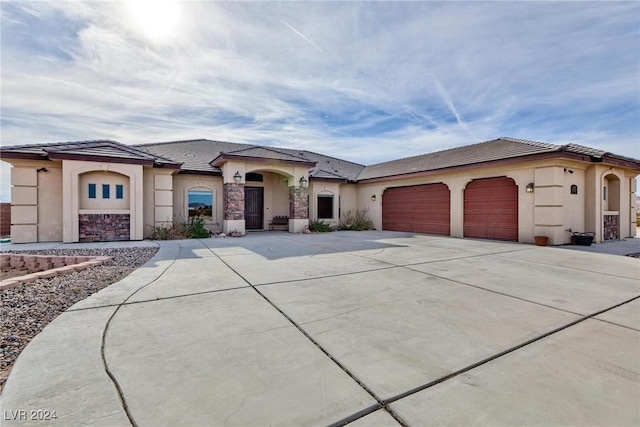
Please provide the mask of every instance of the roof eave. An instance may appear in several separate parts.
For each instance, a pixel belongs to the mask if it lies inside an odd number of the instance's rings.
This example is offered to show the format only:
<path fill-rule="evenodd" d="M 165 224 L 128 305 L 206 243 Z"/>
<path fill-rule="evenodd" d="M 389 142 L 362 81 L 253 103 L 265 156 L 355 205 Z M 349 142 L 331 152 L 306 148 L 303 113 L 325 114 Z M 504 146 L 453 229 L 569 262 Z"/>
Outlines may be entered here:
<path fill-rule="evenodd" d="M 215 176 L 222 176 L 222 172 L 220 171 L 212 171 L 214 170 L 208 171 L 193 170 L 185 169 L 181 169 L 178 173 L 182 175 L 194 175 Z"/>
<path fill-rule="evenodd" d="M 557 158 L 561 158 L 587 162 L 591 162 L 591 158 L 587 155 L 562 151 L 554 151 L 552 152 L 540 153 L 502 159 L 472 163 L 461 165 L 434 169 L 394 174 L 371 178 L 357 179 L 357 183 L 369 183 L 382 181 L 386 181 L 392 179 L 417 177 L 434 175 L 449 172 L 454 172 L 471 169 L 479 167 L 484 167 L 499 166 L 525 162 Z"/>
<path fill-rule="evenodd" d="M 602 156 L 601 160 L 597 160 L 592 157 L 592 162 L 600 162 L 616 166 L 627 168 L 632 170 L 640 174 L 640 161 L 619 156 L 607 154 Z"/>
<path fill-rule="evenodd" d="M 349 179 L 345 178 L 338 178 L 316 177 L 310 176 L 309 179 L 313 182 L 321 182 L 342 183 L 347 183 Z"/>
<path fill-rule="evenodd" d="M 134 159 L 118 157 L 114 157 L 95 155 L 68 153 L 61 153 L 51 152 L 47 154 L 50 160 L 74 160 L 79 161 L 102 162 L 125 164 L 133 164 L 145 166 L 154 166 L 154 159 Z"/>
<path fill-rule="evenodd" d="M 226 153 L 221 153 L 208 164 L 214 167 L 219 167 L 227 161 L 232 160 L 245 161 L 257 163 L 271 163 L 290 164 L 299 166 L 303 166 L 312 167 L 316 166 L 316 162 L 314 162 L 299 160 L 275 159 L 262 157 L 248 156 L 237 155 Z"/>
<path fill-rule="evenodd" d="M 51 160 L 46 154 L 24 153 L 7 151 L 0 151 L 0 160 L 8 159 L 12 159 L 41 160 Z"/>

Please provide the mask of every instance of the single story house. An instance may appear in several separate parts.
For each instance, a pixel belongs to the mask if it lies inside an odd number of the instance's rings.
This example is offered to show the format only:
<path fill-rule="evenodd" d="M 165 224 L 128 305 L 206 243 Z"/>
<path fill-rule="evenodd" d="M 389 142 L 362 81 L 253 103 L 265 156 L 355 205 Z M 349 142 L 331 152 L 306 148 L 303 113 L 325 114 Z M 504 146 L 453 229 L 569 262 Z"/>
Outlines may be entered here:
<path fill-rule="evenodd" d="M 59 241 L 140 240 L 148 236 L 152 226 L 169 225 L 175 218 L 204 217 L 208 226 L 216 231 L 245 233 L 251 230 L 267 230 L 276 216 L 288 226 L 288 232 L 301 232 L 311 220 L 322 219 L 336 225 L 345 211 L 366 208 L 376 229 L 533 243 L 535 235 L 546 235 L 552 245 L 569 243 L 571 235 L 567 230 L 595 233 L 596 243 L 636 235 L 636 177 L 640 172 L 640 161 L 577 144 L 559 145 L 503 137 L 482 143 L 367 166 L 305 150 L 288 149 L 206 140 L 175 141 L 131 146 L 108 140 L 10 146 L 0 147 L 0 159 L 12 164 L 11 238 L 14 243 Z"/>

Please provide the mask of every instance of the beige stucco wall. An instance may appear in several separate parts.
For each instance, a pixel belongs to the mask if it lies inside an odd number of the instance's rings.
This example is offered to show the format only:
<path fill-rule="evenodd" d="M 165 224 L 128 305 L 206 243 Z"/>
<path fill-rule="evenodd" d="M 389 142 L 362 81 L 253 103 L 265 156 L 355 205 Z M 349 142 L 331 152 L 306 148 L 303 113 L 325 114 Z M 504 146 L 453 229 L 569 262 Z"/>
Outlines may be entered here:
<path fill-rule="evenodd" d="M 143 171 L 144 211 L 143 217 L 144 225 L 144 237 L 148 238 L 154 226 L 169 226 L 173 223 L 174 215 L 173 186 L 173 175 L 176 171 L 175 170 L 145 167 Z"/>
<path fill-rule="evenodd" d="M 173 176 L 173 217 L 186 220 L 188 216 L 187 196 L 189 191 L 211 191 L 213 194 L 213 203 L 212 218 L 206 221 L 206 226 L 211 229 L 220 232 L 224 216 L 223 207 L 223 186 L 222 177 L 216 176 L 183 174 L 177 174 Z"/>
<path fill-rule="evenodd" d="M 130 203 L 129 190 L 129 177 L 116 172 L 106 171 L 94 171 L 85 173 L 79 175 L 79 209 L 112 210 L 129 210 Z M 123 199 L 116 199 L 116 185 L 123 185 L 124 192 Z M 89 198 L 89 184 L 96 184 L 96 197 L 92 199 Z M 110 197 L 105 199 L 102 193 L 104 184 L 110 185 Z"/>
<path fill-rule="evenodd" d="M 125 213 L 130 215 L 130 240 L 139 240 L 143 238 L 144 228 L 143 213 L 144 209 L 143 184 L 143 167 L 139 165 L 99 162 L 94 162 L 70 160 L 62 160 L 63 176 L 62 194 L 63 206 L 63 242 L 79 242 L 79 213 Z M 128 190 L 125 194 L 129 204 L 128 209 L 121 209 L 114 206 L 103 206 L 96 208 L 81 208 L 82 189 L 81 191 L 82 176 L 93 176 L 94 172 L 115 174 L 109 176 L 114 178 L 118 175 L 123 175 L 128 178 Z M 115 187 L 111 191 L 115 197 Z M 98 189 L 98 197 L 101 193 L 101 189 Z"/>
<path fill-rule="evenodd" d="M 360 183 L 357 187 L 357 203 L 368 207 L 370 216 L 378 230 L 382 227 L 382 196 L 385 189 L 393 187 L 439 183 L 443 183 L 448 186 L 451 196 L 451 237 L 463 237 L 464 189 L 468 183 L 475 179 L 498 177 L 505 176 L 513 179 L 518 187 L 519 210 L 518 231 L 520 242 L 533 243 L 533 235 L 547 235 L 551 244 L 562 244 L 569 243 L 571 234 L 566 231 L 570 228 L 574 231 L 597 231 L 601 237 L 602 219 L 601 207 L 597 203 L 602 196 L 600 183 L 604 172 L 610 167 L 565 160 L 550 160 L 544 161 L 511 164 L 499 167 L 481 167 L 454 172 L 367 183 Z M 620 202 L 631 200 L 631 179 L 620 179 Z M 621 224 L 631 224 L 630 205 L 621 210 Z M 578 195 L 570 195 L 571 184 L 578 185 Z M 526 193 L 526 186 L 530 183 L 534 183 L 534 193 Z M 618 173 L 622 171 L 614 168 L 614 173 Z M 374 194 L 377 200 L 371 200 Z"/>
<path fill-rule="evenodd" d="M 335 227 L 339 226 L 339 215 L 341 196 L 341 183 L 318 181 L 312 183 L 309 190 L 309 216 L 312 221 L 318 219 L 318 205 L 317 201 L 319 195 L 332 196 L 333 206 L 332 210 L 333 216 L 332 218 L 327 218 L 321 219 L 326 223 L 328 223 Z"/>
<path fill-rule="evenodd" d="M 629 221 L 626 228 L 627 232 L 626 234 L 631 237 L 635 237 L 637 232 L 637 226 L 636 195 L 637 181 L 635 175 L 627 174 L 626 178 L 628 181 L 629 188 L 628 199 L 629 213 L 628 217 Z"/>
<path fill-rule="evenodd" d="M 617 212 L 619 216 L 619 237 L 622 238 L 635 236 L 635 222 L 631 220 L 636 216 L 632 211 L 635 201 L 635 174 L 618 167 L 601 164 L 595 164 L 585 170 L 585 186 L 586 190 L 585 201 L 585 231 L 594 232 L 596 242 L 603 242 L 603 214 Z M 603 195 L 603 187 L 607 187 L 608 198 L 605 202 Z"/>
<path fill-rule="evenodd" d="M 62 175 L 61 162 L 25 160 L 12 160 L 11 180 L 12 186 L 12 217 L 11 238 L 13 243 L 47 242 L 62 240 Z M 46 168 L 47 171 L 36 172 L 41 168 Z"/>
<path fill-rule="evenodd" d="M 358 199 L 357 184 L 340 184 L 339 203 L 341 219 L 346 211 L 350 210 L 353 211 L 365 207 L 358 203 Z"/>

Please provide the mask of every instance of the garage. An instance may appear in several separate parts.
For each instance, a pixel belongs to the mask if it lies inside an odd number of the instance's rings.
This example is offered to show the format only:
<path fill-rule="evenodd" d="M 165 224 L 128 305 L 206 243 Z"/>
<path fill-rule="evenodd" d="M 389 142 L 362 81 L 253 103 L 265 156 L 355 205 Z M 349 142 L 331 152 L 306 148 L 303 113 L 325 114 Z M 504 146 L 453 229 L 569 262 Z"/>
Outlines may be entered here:
<path fill-rule="evenodd" d="M 513 179 L 505 177 L 480 179 L 470 182 L 466 187 L 464 193 L 464 237 L 511 241 L 518 241 L 518 189 Z"/>
<path fill-rule="evenodd" d="M 382 200 L 382 226 L 383 230 L 400 231 L 443 235 L 450 236 L 450 191 L 446 184 L 439 183 L 425 185 L 391 188 L 385 190 Z"/>

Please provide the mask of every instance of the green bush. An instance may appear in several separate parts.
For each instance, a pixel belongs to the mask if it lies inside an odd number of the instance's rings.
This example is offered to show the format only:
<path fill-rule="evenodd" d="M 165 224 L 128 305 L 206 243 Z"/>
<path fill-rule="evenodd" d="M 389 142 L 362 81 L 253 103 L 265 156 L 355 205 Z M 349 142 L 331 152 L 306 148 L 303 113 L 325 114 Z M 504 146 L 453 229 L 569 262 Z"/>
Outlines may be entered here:
<path fill-rule="evenodd" d="M 360 209 L 349 209 L 344 212 L 341 219 L 340 224 L 340 228 L 346 230 L 362 231 L 365 230 L 372 230 L 374 229 L 372 220 L 368 216 L 368 207 L 364 207 Z"/>
<path fill-rule="evenodd" d="M 205 238 L 210 237 L 210 233 L 208 229 L 205 228 L 205 219 L 201 217 L 192 217 L 186 221 L 179 218 L 174 218 L 173 224 L 167 224 L 155 226 L 151 226 L 151 232 L 149 236 L 150 240 L 170 240 L 196 238 Z"/>
<path fill-rule="evenodd" d="M 333 227 L 328 223 L 324 222 L 324 220 L 316 219 L 310 223 L 309 229 L 313 232 L 331 232 L 333 231 Z"/>

